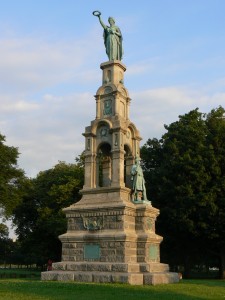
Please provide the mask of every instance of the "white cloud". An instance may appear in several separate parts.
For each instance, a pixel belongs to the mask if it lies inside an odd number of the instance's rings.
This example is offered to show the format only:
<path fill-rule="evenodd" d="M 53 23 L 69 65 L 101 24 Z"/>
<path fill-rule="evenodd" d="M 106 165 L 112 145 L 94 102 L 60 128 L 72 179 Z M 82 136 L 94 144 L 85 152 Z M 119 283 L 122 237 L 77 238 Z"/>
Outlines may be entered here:
<path fill-rule="evenodd" d="M 18 112 L 29 111 L 30 112 L 39 108 L 39 105 L 36 103 L 29 102 L 24 99 L 20 98 L 16 100 L 15 97 L 10 96 L 8 95 L 4 97 L 4 95 L 0 95 L 1 99 L 0 115 L 2 113 L 14 113 Z"/>
<path fill-rule="evenodd" d="M 1 129 L 6 136 L 8 144 L 19 147 L 20 155 L 19 163 L 20 167 L 26 170 L 28 176 L 35 176 L 38 172 L 52 167 L 60 160 L 68 162 L 73 162 L 75 157 L 83 151 L 84 147 L 84 139 L 82 135 L 84 131 L 85 127 L 89 125 L 91 120 L 95 119 L 95 100 L 92 93 L 85 92 L 57 96 L 53 94 L 44 94 L 38 100 L 31 103 L 29 97 L 14 102 L 16 110 L 2 110 L 1 121 Z M 182 87 L 169 87 L 167 88 L 152 89 L 139 92 L 129 91 L 132 98 L 130 120 L 135 123 L 143 139 L 143 144 L 149 138 L 157 137 L 158 138 L 165 132 L 164 128 L 164 124 L 169 124 L 177 120 L 179 115 L 186 113 L 197 107 L 203 112 L 208 112 L 213 108 L 223 105 L 225 106 L 225 93 L 215 93 L 211 96 L 200 91 L 192 90 Z M 29 109 L 20 109 L 20 106 L 25 108 Z"/>
<path fill-rule="evenodd" d="M 28 176 L 35 176 L 38 172 L 52 167 L 60 160 L 69 162 L 73 162 L 75 157 L 83 151 L 84 147 L 84 139 L 82 135 L 84 131 L 85 126 L 89 125 L 90 121 L 95 118 L 95 101 L 93 96 L 89 93 L 75 93 L 77 94 L 65 95 L 60 97 L 48 94 L 44 95 L 38 102 L 32 105 L 36 108 L 31 112 L 30 110 L 14 111 L 10 111 L 10 113 L 2 112 L 1 121 L 1 126 L 2 134 L 6 135 L 7 143 L 18 147 L 21 154 L 18 162 L 21 168 L 26 170 Z M 29 99 L 25 102 L 29 107 Z M 15 102 L 15 108 L 20 104 Z"/>
<path fill-rule="evenodd" d="M 94 28 L 87 36 L 74 41 L 68 40 L 61 40 L 56 42 L 36 37 L 31 37 L 16 38 L 11 35 L 11 39 L 0 39 L 0 133 L 6 136 L 7 144 L 18 147 L 21 154 L 18 162 L 21 168 L 25 169 L 28 176 L 34 176 L 40 171 L 51 167 L 61 160 L 72 162 L 76 156 L 80 154 L 84 146 L 83 130 L 95 116 L 95 104 L 93 95 L 97 89 L 97 84 L 91 94 L 86 92 L 76 92 L 82 82 L 84 86 L 89 82 L 101 82 L 101 71 L 92 69 L 92 61 L 98 54 L 101 46 L 95 45 L 95 51 L 93 55 L 92 50 L 96 34 Z"/>
<path fill-rule="evenodd" d="M 178 116 L 186 113 L 198 107 L 200 112 L 207 113 L 212 109 L 221 105 L 225 108 L 225 93 L 214 93 L 211 95 L 205 94 L 200 90 L 194 90 L 178 87 L 169 87 L 167 88 L 163 88 L 147 90 L 139 93 L 131 92 L 130 94 L 133 99 L 131 103 L 131 116 L 132 120 L 138 127 L 143 138 L 143 144 L 149 138 L 155 137 L 160 138 L 165 131 L 164 124 L 169 124 L 177 120 Z"/>
<path fill-rule="evenodd" d="M 156 62 L 157 62 L 159 58 L 157 57 L 149 59 L 138 61 L 137 63 L 129 65 L 129 67 L 127 71 L 127 74 L 128 76 L 133 75 L 138 75 L 142 74 L 143 75 L 148 72 L 152 72 L 155 68 L 156 66 Z"/>
<path fill-rule="evenodd" d="M 79 80 L 79 74 L 87 61 L 91 62 L 91 57 L 98 55 L 100 46 L 96 45 L 94 55 L 91 51 L 94 43 L 95 35 L 94 30 L 85 37 L 81 39 L 71 40 L 65 40 L 51 41 L 35 37 L 29 38 L 31 37 L 0 39 L 0 84 L 1 90 L 22 91 L 28 92 L 29 91 L 38 91 L 49 86 L 66 82 L 67 83 L 71 81 Z M 86 79 L 91 80 L 96 77 L 94 73 L 93 75 Z"/>

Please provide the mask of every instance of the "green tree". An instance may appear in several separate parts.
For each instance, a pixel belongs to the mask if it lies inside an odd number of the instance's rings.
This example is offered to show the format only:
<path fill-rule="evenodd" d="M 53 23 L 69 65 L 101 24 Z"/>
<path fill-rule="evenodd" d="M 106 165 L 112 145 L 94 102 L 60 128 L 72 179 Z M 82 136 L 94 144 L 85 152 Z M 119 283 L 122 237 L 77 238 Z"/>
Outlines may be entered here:
<path fill-rule="evenodd" d="M 207 115 L 206 124 L 208 129 L 207 142 L 209 149 L 209 154 L 208 167 L 211 177 L 209 188 L 210 192 L 214 205 L 209 215 L 208 226 L 206 234 L 210 241 L 210 244 L 214 246 L 212 250 L 214 250 L 220 257 L 220 272 L 221 278 L 225 278 L 225 241 L 223 237 L 225 236 L 225 112 L 224 108 L 220 107 L 218 109 L 214 109 Z"/>
<path fill-rule="evenodd" d="M 142 149 L 142 157 L 144 161 L 144 166 L 147 184 L 147 189 L 154 206 L 160 208 L 160 215 L 158 219 L 158 232 L 164 236 L 164 241 L 162 245 L 162 256 L 173 265 L 184 264 L 186 276 L 188 276 L 191 266 L 197 263 L 205 263 L 216 253 L 222 262 L 221 250 L 225 246 L 221 241 L 219 250 L 219 243 L 222 239 L 225 222 L 224 213 L 224 198 L 225 194 L 224 185 L 224 175 L 221 170 L 222 156 L 225 150 L 224 137 L 224 119 L 222 118 L 223 110 L 221 107 L 207 115 L 201 113 L 196 109 L 182 116 L 179 116 L 179 120 L 165 127 L 167 131 L 160 140 L 154 139 L 148 140 Z M 219 159 L 212 141 L 217 141 L 221 155 Z M 220 213 L 220 225 L 216 221 Z M 213 131 L 212 124 L 217 129 Z M 220 197 L 218 192 L 215 191 L 220 191 Z"/>
<path fill-rule="evenodd" d="M 8 238 L 9 232 L 7 225 L 6 225 L 2 223 L 0 223 L 0 239 L 3 240 Z"/>
<path fill-rule="evenodd" d="M 10 146 L 5 145 L 5 137 L 0 134 L 0 207 L 3 214 L 7 217 L 11 216 L 12 211 L 20 201 L 23 192 L 22 188 L 24 179 L 25 179 L 24 174 L 22 170 L 18 168 L 17 164 L 17 160 L 19 155 L 17 148 Z"/>
<path fill-rule="evenodd" d="M 59 235 L 66 232 L 66 219 L 62 209 L 80 200 L 79 190 L 83 187 L 83 168 L 79 161 L 77 164 L 67 164 L 63 162 L 59 162 L 54 168 L 39 173 L 35 179 L 30 179 L 29 190 L 23 198 L 23 202 L 15 209 L 13 221 L 17 228 L 16 231 L 21 247 L 26 255 L 26 260 L 42 264 L 46 262 L 48 258 L 55 260 L 60 260 L 61 254 L 61 244 L 58 238 Z"/>
<path fill-rule="evenodd" d="M 13 249 L 13 242 L 9 237 L 9 231 L 7 225 L 0 223 L 0 263 L 4 264 L 6 268 L 6 264 L 11 264 L 11 261 Z"/>

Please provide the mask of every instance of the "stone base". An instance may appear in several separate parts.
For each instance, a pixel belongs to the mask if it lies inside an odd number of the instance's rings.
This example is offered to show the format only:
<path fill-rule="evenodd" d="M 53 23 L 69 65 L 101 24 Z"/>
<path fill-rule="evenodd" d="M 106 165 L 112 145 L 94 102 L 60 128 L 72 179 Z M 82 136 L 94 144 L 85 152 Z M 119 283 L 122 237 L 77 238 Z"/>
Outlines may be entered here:
<path fill-rule="evenodd" d="M 111 273 L 107 272 L 85 272 L 79 271 L 81 272 L 67 271 L 50 271 L 46 272 L 42 272 L 41 279 L 47 281 L 70 281 L 90 283 L 122 283 L 134 285 L 153 285 L 162 284 L 175 283 L 179 282 L 179 277 L 177 273 L 168 272 L 162 273 L 141 273 L 115 272 Z"/>
<path fill-rule="evenodd" d="M 123 283 L 135 285 L 169 283 L 178 282 L 179 278 L 178 274 L 169 272 L 169 265 L 160 263 L 160 244 L 163 238 L 155 233 L 155 221 L 160 211 L 152 206 L 150 201 L 137 203 L 130 202 L 130 190 L 125 188 L 113 188 L 111 187 L 94 190 L 83 190 L 83 197 L 81 201 L 64 209 L 68 221 L 67 232 L 59 237 L 62 243 L 62 261 L 57 263 L 53 263 L 52 271 L 42 272 L 42 280 L 56 280 L 61 281 Z"/>
<path fill-rule="evenodd" d="M 177 273 L 169 272 L 168 264 L 157 263 L 141 264 L 111 263 L 105 263 L 93 262 L 85 263 L 65 262 L 53 263 L 53 271 L 42 272 L 41 277 L 42 280 L 60 281 L 93 282 L 100 283 L 125 283 L 133 285 L 153 285 L 160 284 L 175 283 L 179 282 L 179 277 Z"/>

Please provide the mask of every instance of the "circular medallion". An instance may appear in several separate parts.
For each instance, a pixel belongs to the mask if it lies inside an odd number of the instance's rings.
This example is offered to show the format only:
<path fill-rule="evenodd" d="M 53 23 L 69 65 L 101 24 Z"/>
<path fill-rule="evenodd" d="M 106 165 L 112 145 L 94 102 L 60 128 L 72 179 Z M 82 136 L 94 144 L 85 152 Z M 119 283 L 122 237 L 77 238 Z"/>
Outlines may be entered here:
<path fill-rule="evenodd" d="M 106 128 L 102 128 L 100 131 L 101 138 L 102 137 L 108 136 L 107 135 L 107 129 Z"/>

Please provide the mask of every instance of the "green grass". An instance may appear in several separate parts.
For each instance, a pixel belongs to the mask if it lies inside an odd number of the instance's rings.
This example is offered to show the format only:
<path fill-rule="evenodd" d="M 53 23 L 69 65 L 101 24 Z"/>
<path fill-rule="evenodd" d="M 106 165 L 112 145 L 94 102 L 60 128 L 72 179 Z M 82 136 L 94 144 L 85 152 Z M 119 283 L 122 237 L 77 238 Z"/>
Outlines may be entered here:
<path fill-rule="evenodd" d="M 27 278 L 40 279 L 41 273 L 42 272 L 37 270 L 37 269 L 15 268 L 0 268 L 0 279 L 5 278 Z"/>
<path fill-rule="evenodd" d="M 225 299 L 225 281 L 219 280 L 186 280 L 176 284 L 152 286 L 133 286 L 118 284 L 85 284 L 70 282 L 55 282 L 28 280 L 17 280 L 13 279 L 9 280 L 2 279 L 0 282 L 0 299 L 5 300 L 69 300 L 73 299 L 84 300 L 88 299 L 101 300 L 115 300 L 119 299 L 126 300 L 126 299 L 133 300 L 147 300 L 145 299 L 154 300 L 198 300 L 209 299 L 214 300 Z"/>

